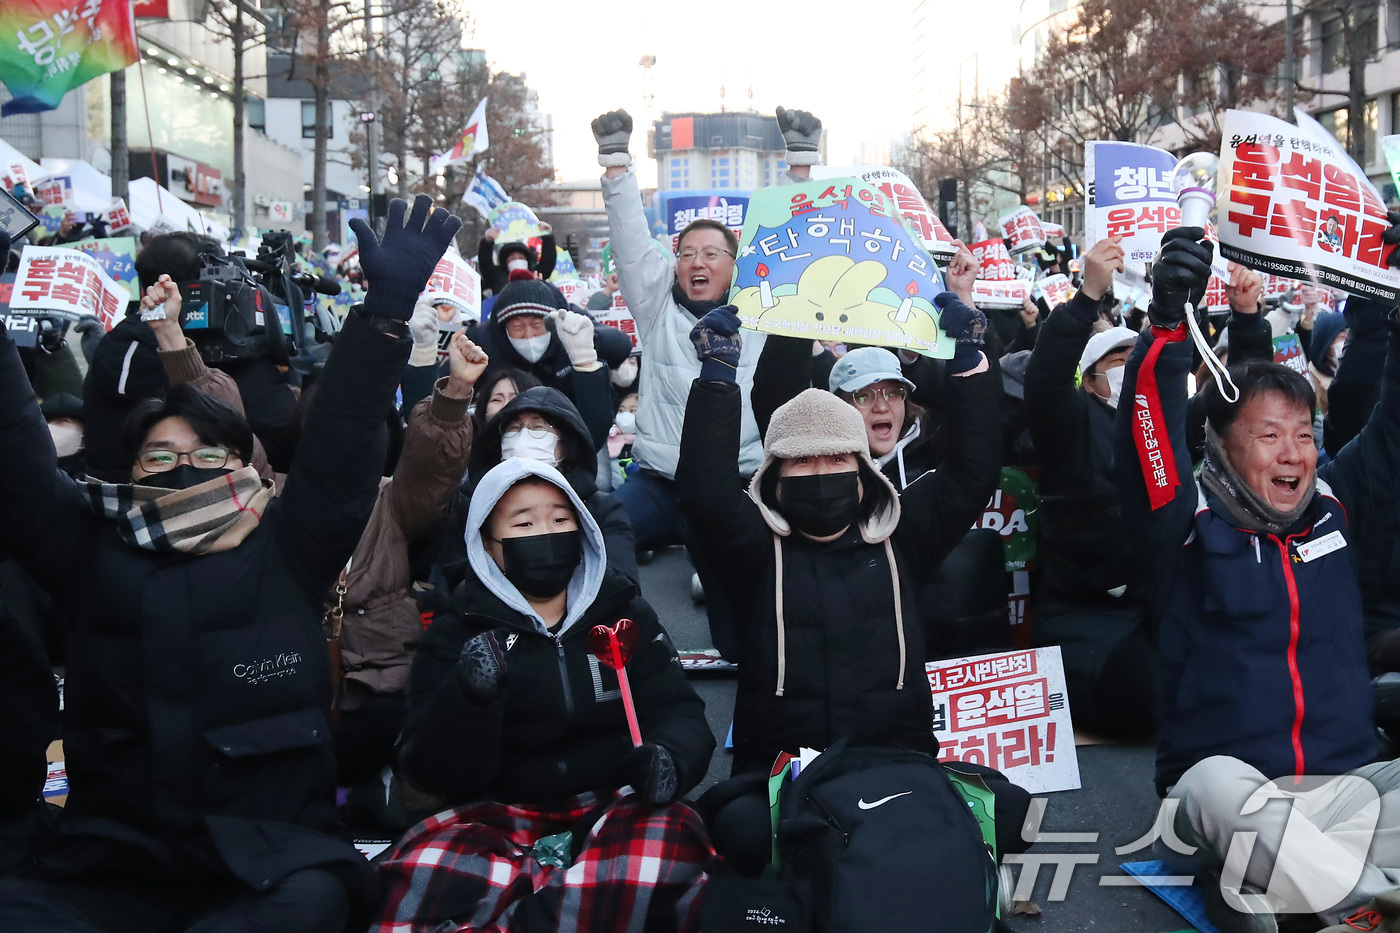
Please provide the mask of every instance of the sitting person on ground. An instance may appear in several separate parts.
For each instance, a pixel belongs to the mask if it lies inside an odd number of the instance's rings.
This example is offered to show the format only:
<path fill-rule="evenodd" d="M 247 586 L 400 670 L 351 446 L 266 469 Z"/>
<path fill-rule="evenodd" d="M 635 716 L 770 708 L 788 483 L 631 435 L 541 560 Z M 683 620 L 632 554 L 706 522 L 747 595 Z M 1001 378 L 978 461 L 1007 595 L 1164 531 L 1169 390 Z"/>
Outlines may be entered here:
<path fill-rule="evenodd" d="M 539 460 L 511 457 L 484 475 L 472 500 L 465 537 L 472 571 L 452 595 L 452 611 L 438 612 L 412 665 L 408 715 L 398 752 L 400 773 L 409 783 L 453 806 L 411 829 L 380 867 L 386 893 L 377 929 L 480 929 L 681 931 L 695 929 L 705 869 L 712 852 L 699 816 L 680 799 L 704 777 L 715 745 L 702 702 L 685 677 L 670 639 L 631 581 L 605 565 L 603 533 L 561 473 Z M 631 628 L 635 650 L 626 668 L 643 744 L 633 747 L 617 674 L 591 652 L 593 628 L 625 624 Z"/>
<path fill-rule="evenodd" d="M 1276 929 L 1271 914 L 1304 913 L 1335 923 L 1400 878 L 1400 847 L 1394 805 L 1400 797 L 1400 761 L 1372 763 L 1376 749 L 1357 569 L 1363 555 L 1390 548 L 1400 499 L 1400 330 L 1391 311 L 1388 358 L 1380 400 L 1361 434 L 1320 469 L 1313 429 L 1315 394 L 1305 375 L 1271 362 L 1252 361 L 1229 369 L 1239 400 L 1231 404 L 1218 385 L 1208 388 L 1206 461 L 1193 482 L 1185 447 L 1186 377 L 1193 356 L 1183 306 L 1200 302 L 1208 283 L 1211 245 L 1201 228 L 1177 228 L 1166 233 L 1154 272 L 1150 331 L 1143 334 L 1129 361 L 1122 392 L 1136 404 L 1117 419 L 1116 455 L 1125 520 L 1135 530 L 1135 563 L 1143 572 L 1157 652 L 1157 790 L 1174 802 L 1176 840 L 1219 879 L 1205 888 L 1213 920 L 1219 929 Z M 1253 840 L 1252 855 L 1239 859 L 1233 842 L 1243 835 Z"/>
<path fill-rule="evenodd" d="M 937 755 L 931 698 L 924 670 L 925 638 L 912 604 L 923 579 L 938 567 L 986 504 L 997 482 L 1001 442 L 998 418 L 1001 382 L 982 352 L 985 318 L 948 292 L 936 298 L 942 309 L 941 325 L 958 346 L 949 364 L 952 438 L 948 459 L 939 471 L 899 492 L 872 462 L 866 430 L 857 408 L 822 389 L 807 389 L 774 412 L 765 439 L 765 459 L 748 485 L 740 475 L 741 391 L 733 376 L 741 352 L 738 317 L 731 305 L 706 314 L 692 332 L 702 375 L 691 384 L 675 485 L 698 546 L 716 566 L 735 608 L 739 643 L 739 682 L 733 723 L 733 781 L 767 775 L 779 752 L 826 748 L 840 737 L 856 732 Z M 756 874 L 768 861 L 771 852 L 766 783 L 748 792 L 721 785 L 710 791 L 726 801 L 712 821 L 717 848 L 737 869 Z M 1015 837 L 1021 819 L 999 814 L 996 821 L 1008 834 L 1001 851 L 1022 851 Z"/>
<path fill-rule="evenodd" d="M 385 455 L 385 424 L 410 347 L 405 320 L 460 223 L 420 195 L 405 223 L 406 203 L 391 201 L 382 244 L 363 220 L 352 220 L 370 288 L 363 308 L 349 314 L 331 355 L 282 495 L 249 466 L 254 436 L 246 419 L 210 396 L 182 384 L 137 406 L 127 423 L 128 482 L 79 484 L 57 469 L 53 444 L 8 336 L 0 329 L 0 461 L 5 483 L 24 492 L 0 510 L 0 542 L 61 604 L 69 624 L 62 736 L 70 791 L 55 828 L 36 839 L 27 876 L 0 881 L 0 929 L 28 931 L 242 929 L 337 933 L 373 907 L 373 873 L 353 845 L 337 837 L 327 652 L 321 626 L 324 597 L 359 540 L 373 506 Z M 73 568 L 85 568 L 82 585 L 74 586 Z"/>

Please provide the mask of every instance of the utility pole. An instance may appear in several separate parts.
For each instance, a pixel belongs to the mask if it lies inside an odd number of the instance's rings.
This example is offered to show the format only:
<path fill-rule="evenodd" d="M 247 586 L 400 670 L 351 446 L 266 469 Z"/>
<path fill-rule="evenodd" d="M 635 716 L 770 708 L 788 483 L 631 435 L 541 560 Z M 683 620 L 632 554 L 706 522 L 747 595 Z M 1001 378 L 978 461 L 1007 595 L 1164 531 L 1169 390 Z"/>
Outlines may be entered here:
<path fill-rule="evenodd" d="M 129 189 L 129 179 L 130 171 L 127 132 L 126 77 L 125 68 L 110 73 L 110 170 L 112 197 L 122 199 L 130 208 Z"/>
<path fill-rule="evenodd" d="M 369 202 L 369 219 L 371 227 L 375 227 L 375 207 L 378 194 L 379 128 L 377 117 L 379 104 L 378 77 L 376 62 L 376 49 L 372 9 L 372 0 L 365 0 L 365 34 L 367 46 L 367 61 L 370 84 L 368 102 L 372 118 L 365 123 L 367 146 L 367 182 Z"/>
<path fill-rule="evenodd" d="M 1294 122 L 1294 40 L 1293 5 L 1292 0 L 1286 0 L 1285 9 L 1285 80 L 1286 108 L 1284 118 L 1290 122 Z"/>

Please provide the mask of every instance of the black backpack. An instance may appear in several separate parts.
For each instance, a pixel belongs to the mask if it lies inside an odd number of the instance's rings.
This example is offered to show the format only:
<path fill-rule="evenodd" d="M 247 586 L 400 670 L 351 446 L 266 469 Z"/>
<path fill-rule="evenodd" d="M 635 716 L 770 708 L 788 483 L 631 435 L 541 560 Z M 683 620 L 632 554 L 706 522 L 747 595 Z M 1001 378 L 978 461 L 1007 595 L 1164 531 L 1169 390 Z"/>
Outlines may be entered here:
<path fill-rule="evenodd" d="M 998 868 L 970 807 L 933 756 L 906 748 L 840 739 L 781 790 L 777 841 L 782 877 L 806 888 L 815 931 L 880 930 L 884 933 L 936 929 L 943 933 L 985 933 L 995 928 L 998 897 Z"/>

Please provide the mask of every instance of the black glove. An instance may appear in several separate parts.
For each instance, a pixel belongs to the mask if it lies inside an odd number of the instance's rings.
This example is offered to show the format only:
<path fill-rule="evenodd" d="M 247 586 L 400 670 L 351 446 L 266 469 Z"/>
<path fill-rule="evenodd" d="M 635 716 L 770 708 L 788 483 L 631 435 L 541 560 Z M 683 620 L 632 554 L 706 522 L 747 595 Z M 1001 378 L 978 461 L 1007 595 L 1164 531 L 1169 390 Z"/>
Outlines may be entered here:
<path fill-rule="evenodd" d="M 363 307 L 366 313 L 406 321 L 411 317 L 416 301 L 461 225 L 461 220 L 441 208 L 432 209 L 432 200 L 426 195 L 418 195 L 405 225 L 406 201 L 396 198 L 390 202 L 383 242 L 379 241 L 366 221 L 361 218 L 351 219 L 350 226 L 358 240 L 360 262 L 367 288 Z"/>
<path fill-rule="evenodd" d="M 461 688 L 470 700 L 482 706 L 488 705 L 499 697 L 504 690 L 507 671 L 505 655 L 499 644 L 489 631 L 468 640 L 463 645 L 456 668 L 456 677 Z"/>
<path fill-rule="evenodd" d="M 3 261 L 8 262 L 12 241 L 10 235 L 2 230 L 0 230 L 0 257 Z M 0 272 L 4 271 L 2 268 Z"/>
<path fill-rule="evenodd" d="M 780 130 L 783 136 L 786 149 L 786 160 L 789 165 L 814 165 L 819 159 L 819 149 L 822 126 L 821 121 L 809 112 L 798 110 L 787 110 L 779 105 L 776 110 L 776 116 Z"/>
<path fill-rule="evenodd" d="M 631 158 L 628 152 L 630 137 L 633 130 L 633 119 L 626 110 L 617 110 L 600 115 L 591 122 L 591 128 L 598 146 L 598 163 L 606 167 L 630 165 Z"/>
<path fill-rule="evenodd" d="M 690 338 L 696 349 L 697 356 L 701 362 L 700 380 L 737 382 L 737 373 L 742 347 L 742 339 L 739 335 L 740 321 L 734 306 L 726 305 L 709 312 L 691 329 Z"/>
<path fill-rule="evenodd" d="M 666 747 L 656 744 L 646 743 L 630 752 L 624 760 L 623 775 L 642 798 L 653 804 L 669 804 L 679 797 L 679 776 L 673 759 Z"/>
<path fill-rule="evenodd" d="M 948 364 L 950 373 L 959 374 L 976 368 L 981 362 L 987 324 L 987 319 L 981 311 L 964 303 L 950 291 L 944 291 L 935 296 L 934 301 L 941 311 L 939 326 L 956 344 L 954 355 Z"/>
<path fill-rule="evenodd" d="M 1203 240 L 1206 231 L 1199 227 L 1178 227 L 1168 231 L 1163 237 L 1160 251 L 1152 269 L 1152 299 L 1149 309 L 1149 318 L 1153 324 L 1173 329 L 1185 320 L 1185 304 L 1189 301 L 1193 307 L 1198 306 L 1204 296 L 1211 273 L 1210 265 L 1213 255 L 1213 243 Z"/>
<path fill-rule="evenodd" d="M 1383 243 L 1393 246 L 1400 243 L 1400 210 L 1389 210 L 1386 215 L 1391 225 L 1382 236 Z M 1400 248 L 1392 248 L 1386 256 L 1387 266 L 1394 267 L 1400 266 Z"/>

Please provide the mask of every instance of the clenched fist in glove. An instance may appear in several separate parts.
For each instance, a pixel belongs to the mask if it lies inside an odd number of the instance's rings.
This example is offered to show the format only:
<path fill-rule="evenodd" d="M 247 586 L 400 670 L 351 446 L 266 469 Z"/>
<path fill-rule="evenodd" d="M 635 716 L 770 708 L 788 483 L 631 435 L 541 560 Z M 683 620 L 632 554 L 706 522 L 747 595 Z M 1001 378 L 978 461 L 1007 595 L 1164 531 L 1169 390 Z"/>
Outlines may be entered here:
<path fill-rule="evenodd" d="M 816 164 L 819 160 L 819 150 L 822 127 L 821 120 L 809 112 L 798 110 L 787 110 L 779 105 L 776 110 L 776 116 L 786 149 L 785 159 L 789 165 L 799 166 Z"/>
<path fill-rule="evenodd" d="M 598 146 L 598 163 L 604 167 L 627 166 L 632 161 L 628 151 L 630 138 L 633 128 L 633 119 L 626 110 L 618 110 L 603 114 L 593 120 L 591 124 L 592 131 Z"/>
<path fill-rule="evenodd" d="M 742 339 L 739 335 L 740 320 L 733 305 L 726 305 L 710 311 L 693 327 L 690 337 L 701 363 L 700 380 L 705 381 L 720 381 L 735 382 L 742 348 Z"/>
<path fill-rule="evenodd" d="M 405 321 L 410 318 L 416 301 L 461 225 L 461 220 L 441 208 L 433 209 L 431 198 L 419 194 L 405 222 L 408 205 L 403 199 L 393 199 L 389 206 L 384 237 L 381 242 L 363 218 L 351 219 L 350 225 L 358 240 L 360 262 L 367 288 L 363 309 L 368 314 Z"/>
<path fill-rule="evenodd" d="M 678 773 L 672 756 L 664 746 L 647 743 L 629 753 L 624 761 L 624 776 L 641 797 L 652 804 L 669 804 L 679 797 L 679 782 Z"/>
<path fill-rule="evenodd" d="M 586 315 L 565 309 L 558 309 L 550 315 L 555 323 L 556 332 L 567 354 L 574 369 L 584 372 L 591 372 L 597 369 L 599 364 L 594 341 L 594 322 Z"/>
<path fill-rule="evenodd" d="M 1213 255 L 1213 243 L 1203 240 L 1206 231 L 1199 227 L 1177 227 L 1165 233 L 1157 259 L 1152 268 L 1152 298 L 1149 308 L 1149 318 L 1153 324 L 1173 329 L 1183 322 L 1186 314 L 1185 306 L 1188 301 L 1195 308 L 1204 297 L 1211 271 L 1210 265 Z"/>
<path fill-rule="evenodd" d="M 981 311 L 965 303 L 950 291 L 944 291 L 935 296 L 934 301 L 941 311 L 939 326 L 956 344 L 954 355 L 948 364 L 948 371 L 954 375 L 969 373 L 980 366 L 983 360 L 982 352 L 985 342 L 987 319 Z"/>

